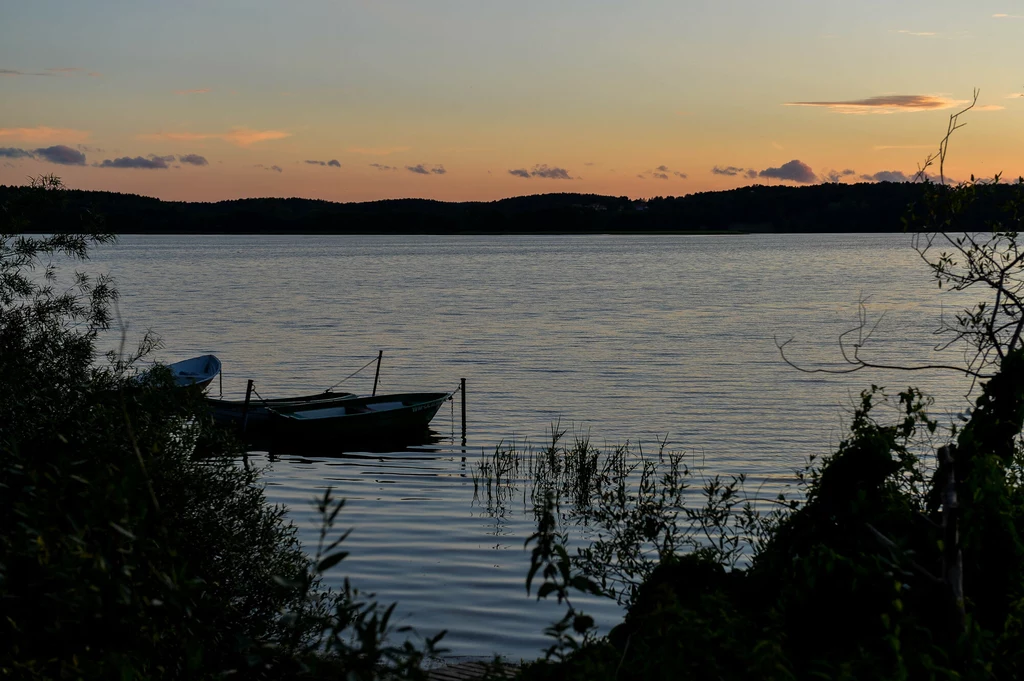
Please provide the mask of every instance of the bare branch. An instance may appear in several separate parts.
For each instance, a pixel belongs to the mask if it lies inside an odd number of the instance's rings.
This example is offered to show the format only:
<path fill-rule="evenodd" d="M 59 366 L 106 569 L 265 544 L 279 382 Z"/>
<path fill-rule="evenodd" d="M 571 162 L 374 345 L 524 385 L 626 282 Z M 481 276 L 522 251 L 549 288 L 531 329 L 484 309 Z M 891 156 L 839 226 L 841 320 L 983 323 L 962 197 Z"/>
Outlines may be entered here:
<path fill-rule="evenodd" d="M 796 364 L 785 355 L 785 348 L 795 339 L 791 338 L 781 343 L 774 337 L 774 341 L 782 359 L 787 365 L 803 373 L 844 374 L 852 373 L 866 369 L 894 370 L 903 371 L 923 371 L 932 370 L 951 371 L 980 379 L 990 379 L 994 374 L 984 374 L 970 369 L 970 368 L 951 365 L 935 364 L 911 366 L 880 364 L 863 360 L 856 355 L 845 360 L 853 366 L 841 369 L 825 368 L 818 368 L 810 369 Z"/>

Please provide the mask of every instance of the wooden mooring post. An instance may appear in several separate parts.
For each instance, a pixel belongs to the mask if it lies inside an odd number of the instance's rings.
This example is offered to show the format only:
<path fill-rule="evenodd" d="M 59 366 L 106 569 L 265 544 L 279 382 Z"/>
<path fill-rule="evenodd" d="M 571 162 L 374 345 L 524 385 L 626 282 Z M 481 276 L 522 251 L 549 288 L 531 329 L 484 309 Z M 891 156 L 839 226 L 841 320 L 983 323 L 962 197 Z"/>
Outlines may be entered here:
<path fill-rule="evenodd" d="M 247 387 L 245 401 L 243 407 L 242 416 L 241 433 L 245 434 L 247 425 L 248 413 L 251 396 L 255 382 L 250 378 L 247 383 Z"/>
<path fill-rule="evenodd" d="M 380 350 L 378 356 L 375 376 L 373 388 L 371 396 L 375 396 L 376 391 L 378 383 L 381 361 L 383 352 L 384 351 Z"/>
<path fill-rule="evenodd" d="M 462 437 L 462 443 L 464 447 L 466 443 L 466 380 L 464 377 L 460 379 L 461 405 L 461 415 Z"/>

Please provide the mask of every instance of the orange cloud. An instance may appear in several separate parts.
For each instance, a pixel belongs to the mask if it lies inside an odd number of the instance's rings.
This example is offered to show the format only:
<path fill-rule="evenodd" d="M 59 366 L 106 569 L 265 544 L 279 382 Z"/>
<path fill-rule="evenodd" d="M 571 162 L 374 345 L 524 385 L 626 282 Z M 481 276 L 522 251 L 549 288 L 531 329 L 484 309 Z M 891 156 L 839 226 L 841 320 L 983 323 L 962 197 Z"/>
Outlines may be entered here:
<path fill-rule="evenodd" d="M 839 113 L 848 114 L 866 114 L 870 113 L 885 114 L 900 112 L 911 112 L 946 109 L 965 104 L 968 100 L 956 100 L 945 97 L 932 95 L 885 95 L 856 100 L 832 101 L 810 101 L 786 102 L 785 106 L 803 106 L 828 108 Z"/>
<path fill-rule="evenodd" d="M 259 142 L 281 139 L 292 136 L 292 133 L 272 130 L 260 131 L 242 127 L 237 127 L 228 132 L 220 133 L 163 132 L 143 135 L 139 136 L 144 139 L 160 139 L 176 141 L 196 141 L 210 139 L 217 139 L 244 147 Z"/>
<path fill-rule="evenodd" d="M 71 129 L 63 129 L 44 126 L 38 126 L 33 128 L 0 128 L 0 138 L 5 137 L 36 142 L 59 141 L 66 143 L 84 142 L 90 136 L 91 132 Z"/>
<path fill-rule="evenodd" d="M 412 147 L 404 146 L 399 146 L 395 147 L 367 148 L 358 147 L 346 149 L 350 153 L 362 154 L 369 155 L 387 155 L 405 151 L 409 151 Z"/>
<path fill-rule="evenodd" d="M 975 107 L 975 110 L 980 111 L 991 111 L 1004 110 L 1006 107 L 999 105 L 990 104 L 988 105 L 984 105 Z"/>
<path fill-rule="evenodd" d="M 211 92 L 213 88 L 201 88 L 199 89 L 195 89 L 175 90 L 174 94 L 182 95 L 193 94 L 201 94 Z"/>

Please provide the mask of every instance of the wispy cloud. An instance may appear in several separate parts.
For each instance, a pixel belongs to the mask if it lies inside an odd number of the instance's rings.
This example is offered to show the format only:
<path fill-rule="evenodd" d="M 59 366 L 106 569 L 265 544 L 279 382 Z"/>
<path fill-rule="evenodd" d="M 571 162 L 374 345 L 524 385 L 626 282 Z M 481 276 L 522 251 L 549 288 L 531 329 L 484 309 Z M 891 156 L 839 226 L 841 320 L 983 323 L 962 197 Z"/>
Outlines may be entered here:
<path fill-rule="evenodd" d="M 899 112 L 912 112 L 947 109 L 967 103 L 967 100 L 958 100 L 936 95 L 884 95 L 861 99 L 834 101 L 808 101 L 786 102 L 786 106 L 824 107 L 843 114 L 889 114 Z"/>
<path fill-rule="evenodd" d="M 1003 13 L 997 13 L 992 15 L 992 18 L 1003 19 L 1024 19 L 1024 15 L 1014 15 Z"/>
<path fill-rule="evenodd" d="M 1024 93 L 1012 93 L 1005 96 L 1006 99 L 1014 99 L 1022 97 L 1024 97 Z"/>
<path fill-rule="evenodd" d="M 56 68 L 48 68 L 42 71 L 25 71 L 17 69 L 12 69 L 0 68 L 0 76 L 34 76 L 55 77 L 81 75 L 98 76 L 101 74 L 94 72 L 88 72 L 84 69 L 77 67 L 58 67 Z"/>
<path fill-rule="evenodd" d="M 24 158 L 35 158 L 34 154 L 30 151 L 18 148 L 0 147 L 0 158 L 9 158 L 13 159 Z"/>
<path fill-rule="evenodd" d="M 208 162 L 205 157 L 197 154 L 186 154 L 178 157 L 179 162 L 195 166 L 207 166 Z"/>
<path fill-rule="evenodd" d="M 652 170 L 646 171 L 636 176 L 642 179 L 647 179 L 647 174 L 656 179 L 667 180 L 672 176 L 682 179 L 687 179 L 687 174 L 670 169 L 667 165 L 661 165 Z"/>
<path fill-rule="evenodd" d="M 256 130 L 244 127 L 237 127 L 227 132 L 215 133 L 169 132 L 161 132 L 141 135 L 140 139 L 159 139 L 175 141 L 198 141 L 210 139 L 216 139 L 228 142 L 236 145 L 245 147 L 255 143 L 283 139 L 293 135 L 289 132 L 270 130 Z"/>
<path fill-rule="evenodd" d="M 901 171 L 895 170 L 889 171 L 880 171 L 873 174 L 864 174 L 860 176 L 860 179 L 873 182 L 911 182 L 913 179 Z"/>
<path fill-rule="evenodd" d="M 346 152 L 365 155 L 387 155 L 411 150 L 411 147 L 405 146 L 397 146 L 393 147 L 376 147 L 370 148 L 358 147 L 348 148 Z"/>
<path fill-rule="evenodd" d="M 772 178 L 806 184 L 815 182 L 817 178 L 811 167 L 801 161 L 795 159 L 774 168 L 770 167 L 758 172 L 758 177 Z"/>
<path fill-rule="evenodd" d="M 82 152 L 64 145 L 57 145 L 49 147 L 32 150 L 35 156 L 49 162 L 62 165 L 85 165 L 86 161 L 86 156 Z"/>
<path fill-rule="evenodd" d="M 432 174 L 437 175 L 443 175 L 447 172 L 443 165 L 429 166 L 421 163 L 414 166 L 406 166 L 406 170 L 416 174 L 428 175 Z"/>
<path fill-rule="evenodd" d="M 974 111 L 981 111 L 983 112 L 988 111 L 992 111 L 1005 110 L 1006 106 L 992 104 L 988 104 L 975 107 Z"/>
<path fill-rule="evenodd" d="M 729 176 L 742 176 L 748 179 L 755 179 L 758 175 L 758 171 L 754 169 L 746 169 L 741 167 L 731 166 L 717 166 L 717 165 L 712 168 L 711 173 L 716 175 Z"/>
<path fill-rule="evenodd" d="M 263 164 L 254 164 L 253 167 L 275 172 L 279 173 L 283 173 L 283 169 L 280 166 L 276 165 L 267 166 Z"/>
<path fill-rule="evenodd" d="M 843 177 L 856 175 L 856 172 L 852 169 L 846 169 L 839 171 L 832 169 L 822 173 L 821 178 L 823 182 L 834 183 L 839 183 Z"/>
<path fill-rule="evenodd" d="M 200 88 L 196 89 L 174 90 L 174 94 L 180 95 L 199 94 L 203 94 L 211 92 L 213 88 Z"/>
<path fill-rule="evenodd" d="M 574 179 L 566 169 L 558 167 L 552 167 L 545 164 L 538 164 L 533 166 L 531 170 L 521 169 L 508 170 L 509 174 L 519 177 L 526 178 L 537 177 L 545 179 L 549 179 L 570 180 Z"/>
<path fill-rule="evenodd" d="M 168 162 L 173 161 L 174 156 L 161 156 L 151 155 L 147 158 L 141 156 L 133 157 L 123 157 L 112 159 L 106 159 L 98 164 L 92 164 L 96 167 L 103 168 L 132 169 L 169 169 Z"/>
<path fill-rule="evenodd" d="M 399 169 L 394 166 L 380 164 L 378 163 L 372 163 L 368 166 L 376 168 L 379 171 L 395 171 Z"/>
<path fill-rule="evenodd" d="M 574 179 L 565 168 L 557 167 L 550 167 L 544 163 L 533 167 L 530 174 L 534 177 L 549 179 L 570 180 Z"/>
<path fill-rule="evenodd" d="M 934 37 L 940 35 L 936 32 L 916 31 L 907 30 L 905 29 L 895 30 L 896 33 L 901 34 L 913 36 L 924 37 Z"/>
<path fill-rule="evenodd" d="M 0 138 L 6 137 L 35 142 L 43 142 L 59 140 L 65 142 L 83 142 L 90 136 L 91 132 L 71 129 L 52 128 L 45 126 L 39 126 L 32 128 L 0 128 Z"/>
<path fill-rule="evenodd" d="M 341 166 L 340 162 L 334 159 L 329 161 L 313 160 L 307 160 L 303 161 L 307 164 L 323 166 L 323 167 L 327 167 L 327 166 L 340 168 Z"/>
<path fill-rule="evenodd" d="M 45 72 L 32 72 L 13 69 L 0 68 L 0 76 L 6 76 L 10 77 L 19 76 L 53 76 L 56 74 Z"/>

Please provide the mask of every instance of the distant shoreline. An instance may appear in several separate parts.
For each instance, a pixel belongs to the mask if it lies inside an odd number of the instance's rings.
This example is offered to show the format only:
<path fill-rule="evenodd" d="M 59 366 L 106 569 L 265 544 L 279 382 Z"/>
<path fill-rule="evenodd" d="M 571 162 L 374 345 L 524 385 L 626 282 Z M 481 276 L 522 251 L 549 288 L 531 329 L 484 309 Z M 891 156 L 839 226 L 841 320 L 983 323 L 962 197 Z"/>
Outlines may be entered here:
<path fill-rule="evenodd" d="M 433 234 L 438 235 L 572 235 L 576 234 L 611 235 L 701 235 L 771 233 L 880 233 L 905 231 L 903 220 L 909 206 L 924 198 L 927 184 L 885 183 L 823 184 L 796 187 L 757 185 L 730 190 L 642 200 L 589 194 L 547 194 L 516 197 L 490 202 L 445 202 L 422 199 L 402 199 L 357 203 L 336 203 L 320 200 L 289 198 L 242 199 L 210 203 L 176 202 L 113 192 L 66 190 L 64 207 L 33 215 L 34 228 L 65 232 L 73 222 L 68 216 L 87 210 L 103 216 L 106 229 L 118 234 L 359 235 Z M 987 185 L 963 217 L 962 229 L 985 229 L 1016 188 L 1012 185 Z M 0 205 L 29 198 L 29 188 L 0 186 Z"/>

